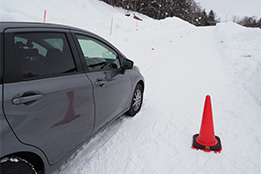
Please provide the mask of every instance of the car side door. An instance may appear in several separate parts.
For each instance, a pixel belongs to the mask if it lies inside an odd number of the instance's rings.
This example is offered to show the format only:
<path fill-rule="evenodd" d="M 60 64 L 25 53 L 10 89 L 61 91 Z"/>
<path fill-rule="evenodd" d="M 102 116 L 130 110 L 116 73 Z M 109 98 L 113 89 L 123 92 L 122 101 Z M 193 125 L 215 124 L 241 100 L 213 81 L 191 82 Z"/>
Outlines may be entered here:
<path fill-rule="evenodd" d="M 121 115 L 127 111 L 130 104 L 130 100 L 132 91 L 132 82 L 129 73 L 123 70 L 120 55 L 116 49 L 115 49 L 105 41 L 92 35 L 81 33 L 74 33 L 74 37 L 78 45 L 79 50 L 85 69 L 87 75 L 93 84 L 94 88 L 94 97 L 96 109 L 95 110 L 96 116 L 95 123 L 95 127 L 94 131 L 96 131 L 117 116 Z"/>
<path fill-rule="evenodd" d="M 5 32 L 5 59 L 3 103 L 4 113 L 17 138 L 24 144 L 36 147 L 42 150 L 46 155 L 50 164 L 54 164 L 76 148 L 84 141 L 89 138 L 93 130 L 94 124 L 94 106 L 92 84 L 83 71 L 81 63 L 74 45 L 72 37 L 69 30 L 63 29 L 53 29 L 49 28 L 43 29 L 32 29 L 21 28 L 17 29 L 7 29 Z"/>

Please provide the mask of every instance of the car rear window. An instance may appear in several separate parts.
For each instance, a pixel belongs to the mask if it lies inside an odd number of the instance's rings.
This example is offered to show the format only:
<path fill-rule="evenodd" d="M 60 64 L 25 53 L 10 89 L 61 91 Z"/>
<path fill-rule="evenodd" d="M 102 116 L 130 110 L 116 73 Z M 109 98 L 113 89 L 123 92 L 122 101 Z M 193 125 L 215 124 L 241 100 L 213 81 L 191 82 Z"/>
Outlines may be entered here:
<path fill-rule="evenodd" d="M 18 60 L 24 79 L 58 75 L 74 72 L 76 71 L 75 63 L 65 34 L 63 33 L 21 33 L 14 35 L 14 47 L 16 59 Z"/>

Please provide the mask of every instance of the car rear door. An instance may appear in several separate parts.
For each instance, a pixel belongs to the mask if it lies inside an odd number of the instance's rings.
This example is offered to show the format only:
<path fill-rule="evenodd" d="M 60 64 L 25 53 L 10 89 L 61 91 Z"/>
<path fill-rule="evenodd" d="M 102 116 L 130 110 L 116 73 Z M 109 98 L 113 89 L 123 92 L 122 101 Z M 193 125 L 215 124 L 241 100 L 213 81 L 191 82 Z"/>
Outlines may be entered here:
<path fill-rule="evenodd" d="M 94 122 L 94 106 L 92 84 L 83 71 L 74 45 L 70 44 L 73 40 L 68 30 L 54 29 L 33 29 L 17 28 L 15 29 L 7 29 L 5 32 L 5 59 L 4 82 L 4 112 L 13 130 L 17 137 L 22 143 L 39 148 L 46 154 L 51 165 L 53 164 L 80 145 L 84 141 L 89 138 L 93 130 Z"/>
<path fill-rule="evenodd" d="M 132 82 L 130 76 L 128 72 L 122 69 L 121 60 L 119 52 L 115 49 L 109 44 L 102 39 L 94 36 L 83 33 L 75 33 L 74 36 L 78 45 L 79 51 L 82 56 L 83 63 L 86 65 L 86 73 L 89 78 L 92 82 L 94 87 L 94 93 L 96 109 L 95 131 L 99 129 L 114 118 L 122 114 L 127 111 L 130 105 L 130 101 L 132 93 Z"/>

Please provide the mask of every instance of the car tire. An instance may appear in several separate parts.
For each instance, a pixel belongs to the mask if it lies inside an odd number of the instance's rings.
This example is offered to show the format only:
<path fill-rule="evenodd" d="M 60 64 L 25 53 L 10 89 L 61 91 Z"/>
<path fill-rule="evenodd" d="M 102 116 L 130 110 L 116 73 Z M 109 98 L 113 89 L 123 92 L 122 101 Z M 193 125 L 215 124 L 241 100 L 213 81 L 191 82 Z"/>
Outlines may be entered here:
<path fill-rule="evenodd" d="M 143 87 L 139 84 L 138 83 L 135 89 L 133 94 L 131 103 L 130 108 L 127 112 L 126 114 L 129 116 L 135 116 L 140 110 L 142 105 L 143 99 Z"/>
<path fill-rule="evenodd" d="M 33 174 L 37 174 L 37 173 L 34 168 L 32 164 L 31 164 L 25 160 L 17 157 L 13 157 L 11 158 L 7 158 L 3 160 L 2 161 L 0 164 L 0 173 L 3 174 Z"/>

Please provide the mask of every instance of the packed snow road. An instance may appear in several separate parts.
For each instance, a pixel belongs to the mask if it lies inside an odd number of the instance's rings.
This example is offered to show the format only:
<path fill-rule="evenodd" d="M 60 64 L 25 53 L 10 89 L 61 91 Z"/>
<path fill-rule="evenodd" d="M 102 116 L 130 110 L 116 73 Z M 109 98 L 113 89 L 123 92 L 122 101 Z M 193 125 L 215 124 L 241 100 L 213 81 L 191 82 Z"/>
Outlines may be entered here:
<path fill-rule="evenodd" d="M 219 48 L 223 48 L 224 41 L 217 37 L 217 27 L 206 27 L 200 28 L 192 27 L 184 30 L 169 31 L 161 34 L 152 33 L 152 38 L 147 35 L 130 39 L 119 44 L 124 53 L 131 57 L 140 68 L 146 79 L 146 88 L 143 108 L 135 118 L 120 118 L 103 129 L 91 142 L 87 144 L 66 164 L 61 168 L 60 173 L 102 173 L 122 173 L 126 174 L 141 173 L 246 173 L 259 173 L 261 164 L 260 139 L 260 106 L 248 93 L 240 83 L 235 83 L 225 58 Z M 193 135 L 199 132 L 202 114 L 204 99 L 207 94 L 211 95 L 215 126 L 215 133 L 221 138 L 223 149 L 220 154 L 208 153 L 191 149 Z"/>

